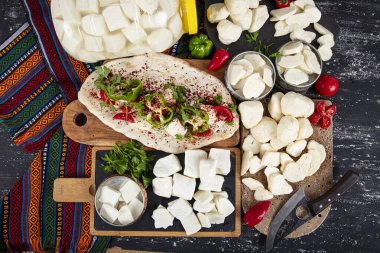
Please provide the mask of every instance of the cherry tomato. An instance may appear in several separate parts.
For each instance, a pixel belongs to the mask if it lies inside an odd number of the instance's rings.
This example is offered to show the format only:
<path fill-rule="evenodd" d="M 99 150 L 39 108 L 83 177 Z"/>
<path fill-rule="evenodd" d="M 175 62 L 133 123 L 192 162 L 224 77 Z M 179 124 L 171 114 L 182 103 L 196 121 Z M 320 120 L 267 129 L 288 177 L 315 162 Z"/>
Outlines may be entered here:
<path fill-rule="evenodd" d="M 334 95 L 338 92 L 339 86 L 339 81 L 333 76 L 329 74 L 324 74 L 326 75 L 322 75 L 318 80 L 315 85 L 315 88 L 316 92 L 322 96 L 326 97 L 330 97 Z"/>
<path fill-rule="evenodd" d="M 325 115 L 329 117 L 333 117 L 336 113 L 337 112 L 337 108 L 336 105 L 333 104 L 333 105 L 328 106 L 325 110 Z"/>
<path fill-rule="evenodd" d="M 318 113 L 315 113 L 309 117 L 310 123 L 313 125 L 317 125 L 317 123 L 318 123 L 322 116 Z"/>
<path fill-rule="evenodd" d="M 277 8 L 284 8 L 289 6 L 291 2 L 291 0 L 275 0 L 275 1 Z"/>
<path fill-rule="evenodd" d="M 218 120 L 226 121 L 227 122 L 231 122 L 233 121 L 233 117 L 232 113 L 230 109 L 224 106 L 214 106 L 213 108 L 216 112 L 216 117 L 217 115 Z"/>
<path fill-rule="evenodd" d="M 331 119 L 327 116 L 322 116 L 322 119 L 320 125 L 322 129 L 327 129 L 331 124 Z"/>
<path fill-rule="evenodd" d="M 199 138 L 211 136 L 212 134 L 212 133 L 211 129 L 206 130 L 205 132 L 199 133 L 192 133 L 192 135 Z"/>

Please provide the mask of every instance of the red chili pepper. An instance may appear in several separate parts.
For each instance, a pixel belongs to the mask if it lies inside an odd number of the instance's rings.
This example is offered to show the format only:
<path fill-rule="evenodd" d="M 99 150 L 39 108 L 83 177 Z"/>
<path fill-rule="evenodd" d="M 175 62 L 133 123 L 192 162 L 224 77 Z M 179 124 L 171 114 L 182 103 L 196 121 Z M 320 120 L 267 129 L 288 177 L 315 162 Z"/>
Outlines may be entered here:
<path fill-rule="evenodd" d="M 275 0 L 277 8 L 284 8 L 289 6 L 291 2 L 291 0 Z"/>
<path fill-rule="evenodd" d="M 325 101 L 321 101 L 317 103 L 315 113 L 310 116 L 309 119 L 312 125 L 317 125 L 320 120 L 320 125 L 322 129 L 327 129 L 331 124 L 331 117 L 333 117 L 336 113 L 337 109 L 336 105 L 331 105 L 326 107 L 326 103 Z"/>
<path fill-rule="evenodd" d="M 225 50 L 223 49 L 219 49 L 217 50 L 216 50 L 211 61 L 210 62 L 208 68 L 209 71 L 215 71 L 219 69 L 224 66 L 224 65 L 228 60 L 230 57 L 229 53 Z"/>
<path fill-rule="evenodd" d="M 110 100 L 102 89 L 100 89 L 100 97 L 103 102 L 106 102 L 107 106 L 108 105 L 110 104 Z M 115 101 L 111 101 L 112 104 L 115 105 Z"/>
<path fill-rule="evenodd" d="M 259 202 L 251 207 L 248 211 L 244 216 L 243 220 L 246 225 L 250 228 L 252 228 L 256 225 L 260 223 L 263 219 L 269 208 L 271 203 L 271 201 L 261 201 L 263 202 Z"/>
<path fill-rule="evenodd" d="M 212 134 L 212 133 L 211 129 L 206 130 L 205 132 L 199 133 L 192 133 L 192 135 L 199 138 L 211 136 Z"/>
<path fill-rule="evenodd" d="M 215 106 L 212 108 L 216 111 L 216 115 L 218 119 L 219 120 L 228 122 L 232 122 L 233 120 L 233 115 L 230 109 L 224 106 L 222 106 L 218 105 L 220 106 Z"/>

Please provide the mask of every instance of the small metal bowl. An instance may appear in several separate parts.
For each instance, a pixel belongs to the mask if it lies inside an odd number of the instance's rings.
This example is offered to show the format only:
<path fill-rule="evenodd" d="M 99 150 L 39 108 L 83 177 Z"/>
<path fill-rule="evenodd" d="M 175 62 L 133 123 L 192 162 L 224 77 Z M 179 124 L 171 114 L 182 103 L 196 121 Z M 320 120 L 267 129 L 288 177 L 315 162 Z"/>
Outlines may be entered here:
<path fill-rule="evenodd" d="M 229 72 L 231 64 L 238 60 L 243 59 L 245 55 L 252 54 L 256 54 L 261 56 L 269 67 L 272 69 L 273 77 L 273 81 L 275 85 L 276 81 L 276 71 L 274 66 L 271 60 L 265 55 L 261 53 L 254 51 L 245 51 L 235 56 L 230 62 L 225 73 L 225 83 L 228 90 L 235 98 L 241 101 L 256 101 L 260 100 L 264 98 L 270 93 L 274 86 L 270 87 L 266 85 L 264 91 L 260 97 L 248 99 L 238 92 L 238 90 L 235 90 L 229 82 Z"/>
<path fill-rule="evenodd" d="M 309 81 L 299 85 L 295 85 L 290 83 L 285 80 L 284 76 L 280 72 L 278 62 L 280 57 L 277 57 L 275 63 L 278 77 L 277 82 L 276 84 L 281 87 L 278 87 L 287 91 L 304 92 L 306 92 L 319 78 L 321 74 L 310 74 L 309 77 Z M 312 51 L 316 56 L 321 67 L 321 72 L 322 74 L 323 62 L 319 53 L 317 49 L 312 45 L 304 41 L 298 40 L 293 40 L 295 41 L 290 41 L 280 47 L 278 51 L 281 52 L 282 48 L 286 46 L 291 43 L 299 41 L 300 42 L 310 47 Z"/>
<path fill-rule="evenodd" d="M 116 175 L 107 178 L 102 182 L 96 191 L 95 198 L 95 208 L 100 218 L 105 222 L 110 225 L 118 227 L 125 227 L 133 224 L 139 220 L 142 216 L 146 210 L 147 205 L 148 201 L 147 193 L 145 189 L 141 183 L 137 181 L 137 182 L 127 176 L 122 176 Z M 107 186 L 113 189 L 118 190 L 126 180 L 130 180 L 136 183 L 139 187 L 141 191 L 138 197 L 142 202 L 144 206 L 143 210 L 139 217 L 135 219 L 131 224 L 125 225 L 121 224 L 117 219 L 115 223 L 111 223 L 100 215 L 100 211 L 102 204 L 99 200 L 101 193 L 102 187 Z"/>

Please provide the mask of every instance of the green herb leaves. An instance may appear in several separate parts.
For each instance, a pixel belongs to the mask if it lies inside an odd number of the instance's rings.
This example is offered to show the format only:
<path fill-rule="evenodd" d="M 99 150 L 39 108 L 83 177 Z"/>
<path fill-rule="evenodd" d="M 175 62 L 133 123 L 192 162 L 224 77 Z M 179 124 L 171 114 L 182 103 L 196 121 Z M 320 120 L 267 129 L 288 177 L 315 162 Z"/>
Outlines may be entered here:
<path fill-rule="evenodd" d="M 151 179 L 149 175 L 152 169 L 150 162 L 153 160 L 154 156 L 148 156 L 145 151 L 143 145 L 136 141 L 132 140 L 125 144 L 116 144 L 111 151 L 102 157 L 102 160 L 107 163 L 100 166 L 107 173 L 113 173 L 115 170 L 118 174 L 122 175 L 128 172 L 132 178 L 136 181 L 141 180 L 146 189 L 151 183 Z"/>
<path fill-rule="evenodd" d="M 255 32 L 251 33 L 249 31 L 246 35 L 246 40 L 251 43 L 255 43 L 256 45 L 254 49 L 254 50 L 263 54 L 267 56 L 271 59 L 273 59 L 281 56 L 282 55 L 278 52 L 271 53 L 270 51 L 270 47 L 274 44 L 265 45 L 259 38 L 258 40 L 259 32 Z"/>

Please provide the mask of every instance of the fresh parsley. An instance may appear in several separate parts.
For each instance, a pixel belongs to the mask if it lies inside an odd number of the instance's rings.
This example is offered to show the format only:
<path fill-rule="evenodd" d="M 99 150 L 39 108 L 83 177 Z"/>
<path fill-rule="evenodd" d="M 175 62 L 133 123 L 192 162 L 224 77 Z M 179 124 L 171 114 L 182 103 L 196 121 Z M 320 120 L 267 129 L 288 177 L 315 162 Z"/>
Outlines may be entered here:
<path fill-rule="evenodd" d="M 218 94 L 219 95 L 214 96 L 214 101 L 217 105 L 221 105 L 223 102 L 223 97 L 222 96 Z"/>
<path fill-rule="evenodd" d="M 101 159 L 107 164 L 102 164 L 101 167 L 106 173 L 112 173 L 116 171 L 120 176 L 128 172 L 135 181 L 141 180 L 145 188 L 149 187 L 151 180 L 150 175 L 152 168 L 151 163 L 155 156 L 148 156 L 142 144 L 139 142 L 133 140 L 125 144 L 116 144 L 111 151 L 104 155 Z"/>
<path fill-rule="evenodd" d="M 237 112 L 237 105 L 235 104 L 228 104 L 228 107 L 231 111 L 232 112 L 234 113 Z"/>
<path fill-rule="evenodd" d="M 277 52 L 272 53 L 270 52 L 270 48 L 273 44 L 266 45 L 261 41 L 263 40 L 258 39 L 259 33 L 260 32 L 255 32 L 251 33 L 249 31 L 246 35 L 246 40 L 251 43 L 255 43 L 256 46 L 255 46 L 254 50 L 263 54 L 267 56 L 271 59 L 273 59 L 281 56 L 281 53 Z"/>
<path fill-rule="evenodd" d="M 184 138 L 182 135 L 176 134 L 175 137 L 177 140 L 183 140 Z"/>

